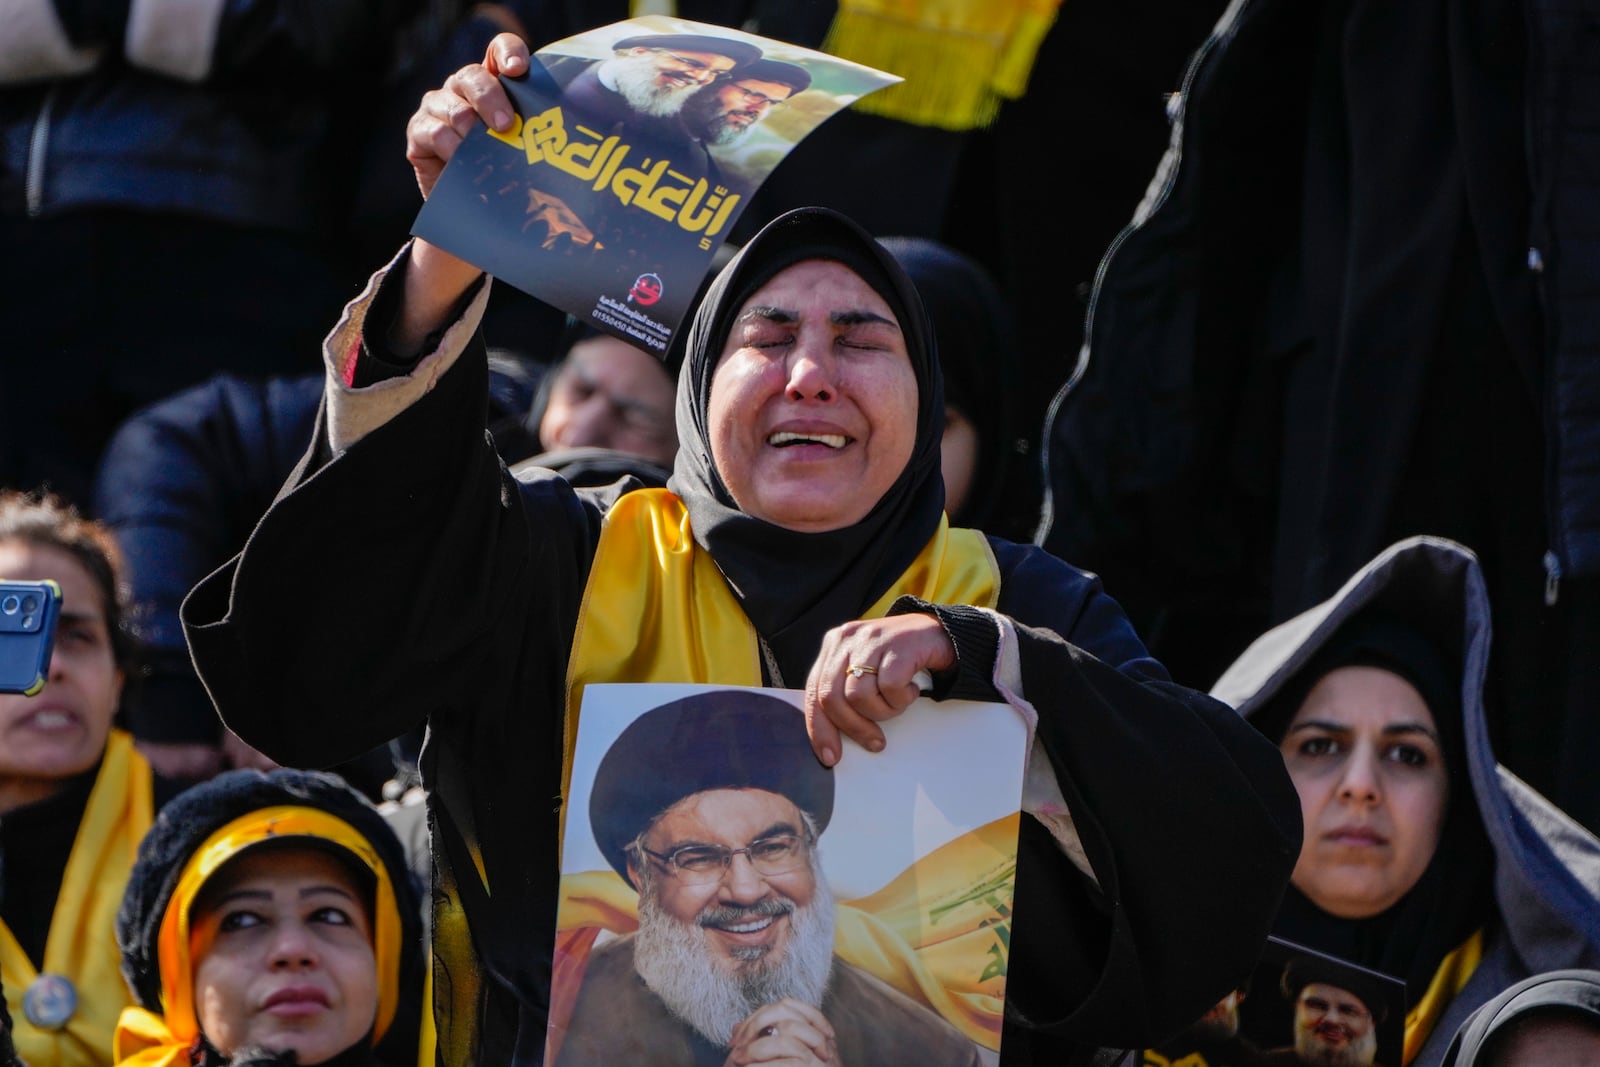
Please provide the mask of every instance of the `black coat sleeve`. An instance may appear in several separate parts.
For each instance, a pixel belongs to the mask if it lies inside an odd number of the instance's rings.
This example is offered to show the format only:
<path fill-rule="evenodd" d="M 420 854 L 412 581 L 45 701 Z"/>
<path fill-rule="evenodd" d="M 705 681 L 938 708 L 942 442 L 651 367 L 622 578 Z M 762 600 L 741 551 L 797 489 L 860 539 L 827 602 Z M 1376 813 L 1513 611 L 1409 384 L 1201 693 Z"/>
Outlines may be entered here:
<path fill-rule="evenodd" d="M 1037 740 L 1051 764 L 1098 885 L 1083 877 L 1039 821 L 1023 820 L 1008 979 L 1007 1063 L 1062 1062 L 1083 1046 L 1141 1047 L 1169 1035 L 1199 1016 L 1252 971 L 1300 849 L 1301 819 L 1298 798 L 1276 748 L 1225 704 L 1169 681 L 1097 579 L 1035 549 L 999 544 L 996 551 L 1005 575 L 1000 610 L 1015 623 L 1023 696 L 1038 712 Z"/>
<path fill-rule="evenodd" d="M 519 748 L 525 740 L 507 736 L 515 704 L 559 699 L 560 669 L 553 682 L 536 676 L 539 664 L 563 664 L 597 532 L 599 513 L 555 476 L 525 486 L 511 479 L 485 431 L 486 373 L 482 339 L 478 338 L 423 398 L 328 462 L 324 413 L 319 414 L 313 447 L 237 556 L 201 582 L 184 602 L 183 621 L 196 667 L 225 723 L 246 741 L 285 765 L 326 766 L 354 757 L 430 719 L 451 718 L 453 741 L 487 752 Z"/>

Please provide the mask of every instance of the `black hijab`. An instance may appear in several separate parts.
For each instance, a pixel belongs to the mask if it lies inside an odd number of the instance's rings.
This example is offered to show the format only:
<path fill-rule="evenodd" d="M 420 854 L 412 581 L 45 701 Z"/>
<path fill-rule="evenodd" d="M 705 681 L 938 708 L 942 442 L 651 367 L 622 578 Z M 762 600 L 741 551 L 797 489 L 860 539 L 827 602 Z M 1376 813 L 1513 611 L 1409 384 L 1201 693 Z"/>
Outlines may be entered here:
<path fill-rule="evenodd" d="M 1300 705 L 1315 683 L 1336 667 L 1371 666 L 1389 670 L 1410 682 L 1427 703 L 1439 735 L 1450 793 L 1436 851 L 1414 888 L 1384 912 L 1364 919 L 1341 918 L 1325 912 L 1291 884 L 1286 891 L 1273 932 L 1278 936 L 1405 980 L 1409 1005 L 1414 1005 L 1428 987 L 1445 956 L 1481 927 L 1492 913 L 1492 852 L 1473 790 L 1466 751 L 1459 662 L 1408 622 L 1379 611 L 1370 611 L 1348 620 L 1280 692 L 1250 717 L 1253 724 L 1276 743 L 1280 742 Z"/>
<path fill-rule="evenodd" d="M 993 276 L 979 261 L 948 245 L 920 236 L 887 236 L 880 243 L 893 254 L 917 286 L 937 336 L 946 404 L 966 416 L 976 431 L 978 453 L 966 501 L 950 515 L 952 525 L 1003 533 L 993 525 L 1003 518 L 1011 466 L 1021 440 L 1015 431 L 1014 397 L 1018 377 L 1016 328 L 1013 314 Z"/>
<path fill-rule="evenodd" d="M 685 365 L 679 379 L 676 412 L 680 446 L 669 488 L 686 503 L 696 542 L 713 557 L 782 673 L 768 682 L 792 687 L 802 685 L 827 630 L 860 615 L 890 587 L 936 532 L 944 508 L 939 446 L 943 427 L 942 381 L 931 328 L 916 288 L 892 256 L 855 222 L 830 209 L 810 207 L 780 215 L 749 240 L 709 286 L 688 331 Z M 857 273 L 887 302 L 899 323 L 919 388 L 917 433 L 912 457 L 893 485 L 859 523 L 822 533 L 787 530 L 741 511 L 726 487 L 711 456 L 708 412 L 712 377 L 732 324 L 750 295 L 785 268 L 810 259 L 837 261 Z"/>

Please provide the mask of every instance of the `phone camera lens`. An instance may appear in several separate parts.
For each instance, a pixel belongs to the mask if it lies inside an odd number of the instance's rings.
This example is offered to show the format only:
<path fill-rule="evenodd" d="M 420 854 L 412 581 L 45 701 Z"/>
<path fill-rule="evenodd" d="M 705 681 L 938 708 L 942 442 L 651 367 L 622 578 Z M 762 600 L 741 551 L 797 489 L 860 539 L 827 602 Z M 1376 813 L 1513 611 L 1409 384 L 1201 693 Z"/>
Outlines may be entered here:
<path fill-rule="evenodd" d="M 20 607 L 20 598 L 13 594 L 5 596 L 0 602 L 0 611 L 7 615 L 12 615 L 16 614 Z"/>
<path fill-rule="evenodd" d="M 33 595 L 25 595 L 22 600 L 21 610 L 26 613 L 30 614 L 37 611 L 39 607 L 39 601 L 37 597 Z"/>

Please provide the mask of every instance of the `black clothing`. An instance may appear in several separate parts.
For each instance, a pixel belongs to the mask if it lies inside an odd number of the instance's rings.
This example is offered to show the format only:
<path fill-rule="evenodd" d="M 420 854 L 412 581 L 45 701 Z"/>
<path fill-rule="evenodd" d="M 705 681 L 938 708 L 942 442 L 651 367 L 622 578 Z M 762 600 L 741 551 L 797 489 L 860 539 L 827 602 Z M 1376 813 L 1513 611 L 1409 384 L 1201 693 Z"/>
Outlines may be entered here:
<path fill-rule="evenodd" d="M 66 781 L 60 791 L 48 798 L 0 816 L 0 919 L 10 929 L 36 969 L 42 969 L 44 952 L 64 872 L 99 769 L 98 761 L 95 767 Z"/>
<path fill-rule="evenodd" d="M 1600 64 L 1589 11 L 1549 0 L 1476 0 L 1463 4 L 1399 6 L 1355 0 L 1308 4 L 1253 0 L 1230 7 L 1194 54 L 1182 93 L 1172 101 L 1172 142 L 1138 211 L 1104 256 L 1093 294 L 1081 373 L 1057 397 L 1049 429 L 1048 502 L 1039 542 L 1116 580 L 1154 646 L 1204 650 L 1179 677 L 1199 681 L 1216 673 L 1255 633 L 1324 597 L 1388 543 L 1418 533 L 1466 543 L 1480 557 L 1497 618 L 1490 688 L 1491 724 L 1508 765 L 1591 825 L 1600 825 L 1600 791 L 1564 738 L 1593 742 L 1593 670 L 1566 632 L 1592 627 L 1600 565 L 1600 481 L 1591 462 L 1600 381 L 1593 279 L 1600 265 L 1591 182 L 1572 161 L 1582 157 Z"/>

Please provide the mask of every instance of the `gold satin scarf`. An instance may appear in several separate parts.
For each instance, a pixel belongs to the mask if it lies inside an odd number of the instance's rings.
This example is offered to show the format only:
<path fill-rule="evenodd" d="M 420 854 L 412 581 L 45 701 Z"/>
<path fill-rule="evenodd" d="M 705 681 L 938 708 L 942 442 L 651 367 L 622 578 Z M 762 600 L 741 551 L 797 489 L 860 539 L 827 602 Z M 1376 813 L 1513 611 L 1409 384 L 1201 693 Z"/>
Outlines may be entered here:
<path fill-rule="evenodd" d="M 43 972 L 65 977 L 77 991 L 77 1010 L 59 1030 L 44 1030 L 30 1024 L 23 1009 L 24 994 L 39 975 L 9 929 L 0 921 L 0 979 L 14 1023 L 17 1052 L 30 1067 L 104 1067 L 111 1062 L 112 1038 L 118 1015 L 131 998 L 120 972 L 120 956 L 115 941 L 115 919 L 138 846 L 153 819 L 152 776 L 149 764 L 134 748 L 130 734 L 113 729 L 74 841 L 55 905 L 43 960 Z"/>
<path fill-rule="evenodd" d="M 760 652 L 755 632 L 714 562 L 695 544 L 684 505 L 666 489 L 626 493 L 606 515 L 569 661 L 562 794 L 568 796 L 579 709 L 585 685 L 608 682 L 761 685 Z M 958 838 L 925 858 L 871 897 L 838 906 L 835 949 L 841 958 L 873 974 L 938 1011 L 980 1045 L 998 1050 L 1004 987 L 1001 939 L 1009 928 L 1018 816 L 1010 816 Z M 994 608 L 1001 588 L 998 567 L 985 537 L 977 531 L 951 528 L 943 517 L 938 529 L 912 564 L 862 617 L 882 617 L 900 595 L 911 594 L 932 602 Z M 580 971 L 601 929 L 623 934 L 637 928 L 637 894 L 613 871 L 563 876 L 552 1017 L 559 1025 L 570 1013 Z"/>
<path fill-rule="evenodd" d="M 1407 1015 L 1405 1022 L 1402 1064 L 1410 1064 L 1424 1045 L 1449 1004 L 1465 985 L 1482 959 L 1483 934 L 1480 929 L 1444 958 L 1427 990 Z"/>
<path fill-rule="evenodd" d="M 591 568 L 568 665 L 561 797 L 567 797 L 583 687 L 593 683 L 691 683 L 760 686 L 762 682 L 757 634 L 713 560 L 694 543 L 686 506 L 667 489 L 644 489 L 623 495 L 607 513 Z M 906 571 L 861 617 L 882 617 L 901 595 L 912 594 L 932 602 L 994 608 L 1000 585 L 998 568 L 985 537 L 977 530 L 951 529 L 943 516 L 938 529 Z"/>

